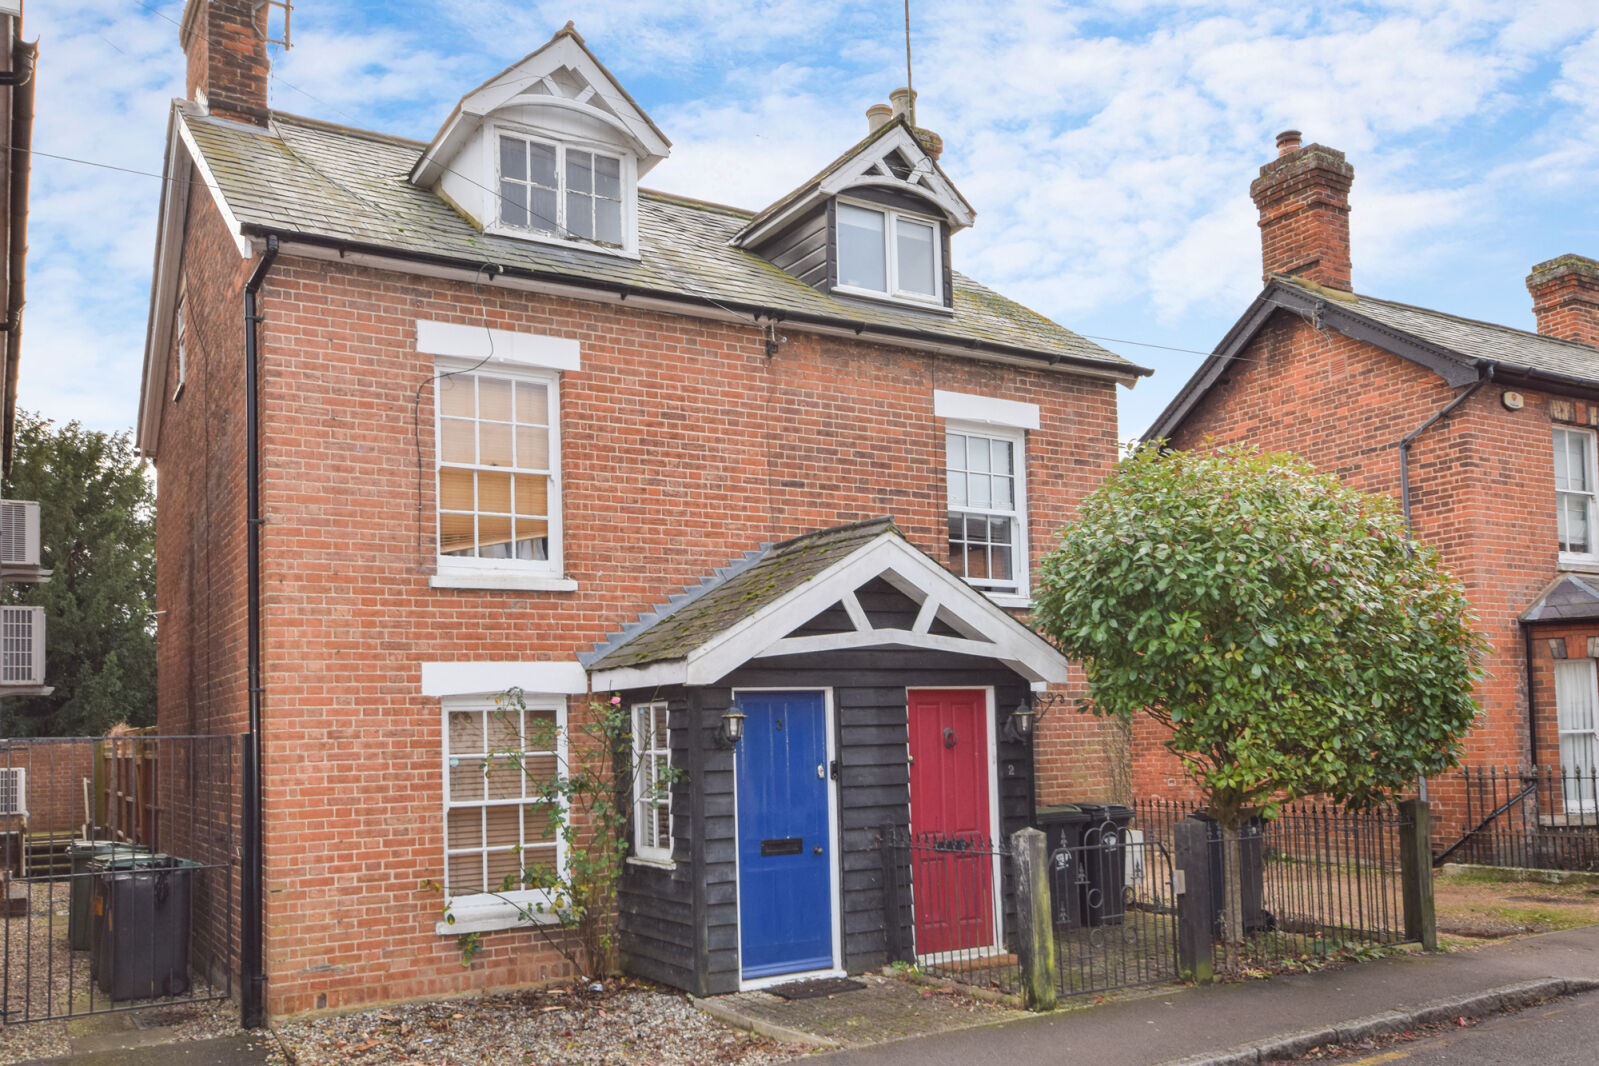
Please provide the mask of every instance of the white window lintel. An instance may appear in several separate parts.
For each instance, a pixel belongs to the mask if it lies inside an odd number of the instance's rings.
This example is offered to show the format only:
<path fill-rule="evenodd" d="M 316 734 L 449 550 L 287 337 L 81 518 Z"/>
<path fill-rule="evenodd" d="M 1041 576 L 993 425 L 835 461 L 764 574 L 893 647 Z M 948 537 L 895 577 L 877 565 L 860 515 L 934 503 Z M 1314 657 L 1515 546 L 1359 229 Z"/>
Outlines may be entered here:
<path fill-rule="evenodd" d="M 496 694 L 516 687 L 527 693 L 562 696 L 585 694 L 588 690 L 588 675 L 580 662 L 573 661 L 469 661 L 425 662 L 421 663 L 421 691 L 424 696 L 439 697 Z"/>
<path fill-rule="evenodd" d="M 980 425 L 997 426 L 1029 430 L 1039 430 L 1041 412 L 1038 404 L 935 389 L 934 394 L 934 417 Z"/>
<path fill-rule="evenodd" d="M 416 323 L 418 351 L 424 354 L 460 359 L 480 360 L 564 371 L 581 370 L 580 343 L 573 339 L 419 319 Z"/>

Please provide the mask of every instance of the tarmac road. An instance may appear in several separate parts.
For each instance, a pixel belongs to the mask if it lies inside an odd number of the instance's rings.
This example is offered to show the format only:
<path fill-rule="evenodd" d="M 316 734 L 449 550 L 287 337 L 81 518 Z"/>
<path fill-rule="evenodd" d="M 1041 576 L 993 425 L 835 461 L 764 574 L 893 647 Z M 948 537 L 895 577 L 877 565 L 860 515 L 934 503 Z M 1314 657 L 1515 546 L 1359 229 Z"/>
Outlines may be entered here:
<path fill-rule="evenodd" d="M 1457 1030 L 1438 1037 L 1395 1046 L 1361 1057 L 1337 1060 L 1318 1060 L 1328 1066 L 1521 1066 L 1592 1066 L 1599 1061 L 1599 993 L 1589 993 L 1530 1007 L 1518 1013 L 1489 1018 L 1474 1027 Z"/>

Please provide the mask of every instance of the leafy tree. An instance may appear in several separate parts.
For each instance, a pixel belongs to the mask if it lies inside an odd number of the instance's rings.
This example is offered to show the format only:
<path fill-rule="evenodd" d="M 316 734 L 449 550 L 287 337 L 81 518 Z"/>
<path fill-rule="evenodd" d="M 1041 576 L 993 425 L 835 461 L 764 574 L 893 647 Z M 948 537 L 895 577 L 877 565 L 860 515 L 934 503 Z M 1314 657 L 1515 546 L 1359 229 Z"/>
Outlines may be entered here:
<path fill-rule="evenodd" d="M 1272 818 L 1286 801 L 1317 794 L 1358 807 L 1380 802 L 1419 776 L 1436 774 L 1457 763 L 1477 709 L 1471 694 L 1485 647 L 1459 583 L 1444 570 L 1434 549 L 1412 542 L 1392 498 L 1361 494 L 1294 457 L 1241 447 L 1164 454 L 1151 445 L 1134 449 L 1084 502 L 1078 521 L 1062 530 L 1059 546 L 1045 559 L 1035 625 L 1087 670 L 1086 710 L 1125 721 L 1142 714 L 1163 726 L 1166 744 L 1204 793 L 1221 828 L 1229 862 L 1224 927 L 1233 966 L 1242 926 L 1237 827 L 1252 809 Z"/>
<path fill-rule="evenodd" d="M 0 736 L 99 735 L 121 721 L 137 727 L 155 722 L 154 545 L 154 487 L 135 454 L 129 434 L 87 430 L 74 420 L 63 427 L 38 415 L 18 411 L 13 468 L 6 485 L 5 497 L 40 501 L 41 563 L 54 570 L 50 582 L 35 585 L 7 584 L 4 589 L 5 602 L 43 606 L 46 622 L 46 682 L 55 687 L 51 696 L 6 699 L 0 707 Z"/>

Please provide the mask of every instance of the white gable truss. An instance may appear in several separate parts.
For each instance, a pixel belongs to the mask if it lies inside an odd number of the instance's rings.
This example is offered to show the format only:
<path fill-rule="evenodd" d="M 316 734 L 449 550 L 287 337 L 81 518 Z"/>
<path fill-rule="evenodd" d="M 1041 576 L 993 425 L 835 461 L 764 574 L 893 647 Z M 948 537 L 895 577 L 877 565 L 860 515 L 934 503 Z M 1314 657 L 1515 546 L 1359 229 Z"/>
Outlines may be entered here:
<path fill-rule="evenodd" d="M 569 22 L 550 42 L 464 96 L 412 170 L 411 180 L 422 187 L 432 187 L 488 116 L 505 109 L 533 105 L 569 112 L 609 127 L 637 156 L 640 176 L 668 155 L 671 143 L 586 46 Z"/>
<path fill-rule="evenodd" d="M 894 533 L 887 531 L 796 588 L 699 644 L 682 658 L 633 666 L 593 669 L 590 682 L 594 690 L 619 690 L 677 685 L 699 686 L 714 684 L 745 663 L 761 658 L 864 648 L 907 648 L 981 657 L 1001 663 L 1035 684 L 1066 682 L 1068 663 L 1062 654 L 975 589 Z M 857 598 L 855 590 L 880 577 L 920 606 L 911 628 L 876 628 Z M 841 604 L 854 628 L 846 632 L 792 635 L 821 613 Z M 954 630 L 956 636 L 932 632 L 935 620 Z"/>
<path fill-rule="evenodd" d="M 896 119 L 877 137 L 869 140 L 852 156 L 832 166 L 813 188 L 769 217 L 761 217 L 733 238 L 734 246 L 747 247 L 778 231 L 819 202 L 853 189 L 877 188 L 917 197 L 927 202 L 931 211 L 945 218 L 952 232 L 972 225 L 976 213 L 929 154 L 923 149 L 904 120 Z"/>

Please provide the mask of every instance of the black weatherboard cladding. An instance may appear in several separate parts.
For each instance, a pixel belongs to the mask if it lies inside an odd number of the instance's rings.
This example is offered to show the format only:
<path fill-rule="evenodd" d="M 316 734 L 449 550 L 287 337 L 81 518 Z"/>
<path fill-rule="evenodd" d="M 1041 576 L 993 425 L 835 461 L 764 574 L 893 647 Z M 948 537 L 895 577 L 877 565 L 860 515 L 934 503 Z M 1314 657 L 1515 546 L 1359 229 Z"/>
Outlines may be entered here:
<path fill-rule="evenodd" d="M 1028 824 L 1033 805 L 1033 769 L 1030 748 L 1003 738 L 1005 716 L 1027 695 L 1027 682 L 1003 666 L 982 658 L 904 649 L 863 649 L 759 660 L 739 670 L 719 684 L 672 697 L 673 758 L 688 771 L 673 793 L 676 868 L 670 871 L 630 863 L 623 880 L 621 943 L 626 966 L 633 972 L 705 995 L 737 990 L 739 979 L 737 886 L 733 753 L 716 745 L 715 735 L 736 687 L 832 688 L 840 772 L 837 787 L 841 840 L 844 967 L 853 974 L 887 963 L 878 834 L 882 826 L 910 827 L 906 688 L 994 687 L 999 731 L 998 752 L 1000 826 L 1003 837 Z M 868 586 L 858 594 L 868 615 L 903 613 L 906 603 L 894 602 L 898 594 Z M 1006 930 L 1013 929 L 1011 872 L 1005 867 Z M 689 702 L 698 703 L 699 727 L 687 730 Z M 910 912 L 902 918 L 901 943 L 911 943 Z M 686 749 L 691 738 L 701 745 L 696 753 Z M 697 914 L 695 892 L 704 896 Z"/>

